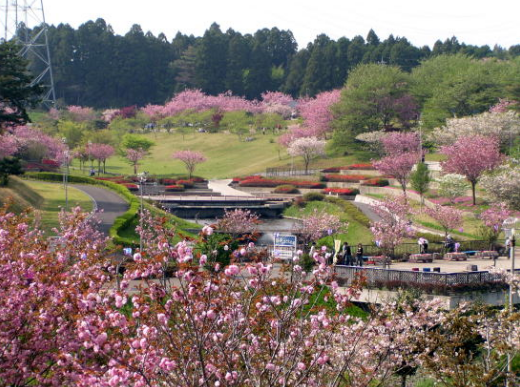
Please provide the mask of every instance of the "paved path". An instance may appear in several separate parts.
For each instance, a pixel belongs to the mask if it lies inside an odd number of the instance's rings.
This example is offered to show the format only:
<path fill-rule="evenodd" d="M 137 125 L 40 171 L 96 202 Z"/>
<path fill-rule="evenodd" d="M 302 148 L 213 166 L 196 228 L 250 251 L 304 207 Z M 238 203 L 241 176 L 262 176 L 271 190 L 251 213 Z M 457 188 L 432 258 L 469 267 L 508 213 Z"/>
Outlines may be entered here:
<path fill-rule="evenodd" d="M 219 193 L 224 196 L 252 196 L 250 193 L 242 191 L 237 190 L 229 186 L 232 180 L 233 179 L 224 179 L 220 180 L 210 180 L 208 183 L 208 188 L 214 191 Z"/>
<path fill-rule="evenodd" d="M 372 203 L 377 203 L 378 200 L 362 195 L 357 195 L 355 201 L 352 203 L 361 210 L 371 221 L 376 222 L 381 220 L 381 217 L 375 213 L 371 206 Z M 412 224 L 412 229 L 419 232 L 432 234 L 444 236 L 444 233 L 437 230 L 426 228 Z"/>
<path fill-rule="evenodd" d="M 98 211 L 102 211 L 98 216 L 101 221 L 99 229 L 107 235 L 111 226 L 113 225 L 115 219 L 127 211 L 128 207 L 127 202 L 115 193 L 107 189 L 90 185 L 71 185 L 74 187 L 89 195 L 94 201 L 95 207 Z"/>

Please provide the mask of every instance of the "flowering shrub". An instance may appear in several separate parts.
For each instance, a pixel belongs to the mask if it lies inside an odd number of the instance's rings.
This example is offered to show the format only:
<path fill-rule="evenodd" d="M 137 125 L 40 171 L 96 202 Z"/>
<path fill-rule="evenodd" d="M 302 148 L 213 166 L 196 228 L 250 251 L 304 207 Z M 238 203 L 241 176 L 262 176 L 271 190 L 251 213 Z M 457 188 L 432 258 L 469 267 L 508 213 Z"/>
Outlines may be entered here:
<path fill-rule="evenodd" d="M 324 194 L 329 194 L 329 193 L 341 195 L 355 195 L 359 194 L 359 190 L 358 189 L 344 188 L 325 188 L 323 191 Z"/>
<path fill-rule="evenodd" d="M 260 177 L 256 177 L 254 178 L 240 181 L 238 186 L 245 187 L 276 187 L 280 185 L 290 184 L 296 187 L 301 188 L 325 188 L 325 185 L 322 183 L 310 181 L 282 180 L 284 179 L 267 179 Z"/>
<path fill-rule="evenodd" d="M 273 192 L 276 193 L 281 193 L 292 194 L 299 193 L 299 191 L 294 185 L 284 184 L 286 185 L 281 185 L 276 187 Z"/>
<path fill-rule="evenodd" d="M 331 174 L 327 174 L 322 177 L 323 181 L 336 182 L 353 182 L 357 183 L 363 180 L 367 179 L 367 177 L 362 175 L 351 175 Z"/>
<path fill-rule="evenodd" d="M 372 179 L 368 179 L 362 182 L 361 185 L 366 186 L 371 186 L 382 187 L 387 186 L 389 185 L 389 181 L 387 179 L 379 178 L 370 178 Z"/>
<path fill-rule="evenodd" d="M 175 185 L 169 185 L 165 187 L 165 191 L 168 192 L 180 192 L 185 190 L 185 187 L 182 185 L 177 184 Z"/>

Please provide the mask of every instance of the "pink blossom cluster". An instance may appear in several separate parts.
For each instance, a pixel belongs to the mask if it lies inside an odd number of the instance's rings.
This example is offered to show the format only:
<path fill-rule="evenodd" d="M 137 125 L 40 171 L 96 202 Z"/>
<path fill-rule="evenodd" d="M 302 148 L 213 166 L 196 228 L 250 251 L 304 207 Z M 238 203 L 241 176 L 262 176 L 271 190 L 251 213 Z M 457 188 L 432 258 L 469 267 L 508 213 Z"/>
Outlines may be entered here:
<path fill-rule="evenodd" d="M 94 120 L 96 118 L 96 114 L 94 110 L 92 108 L 88 107 L 84 107 L 72 105 L 67 107 L 67 110 L 72 119 L 79 122 L 90 121 Z"/>
<path fill-rule="evenodd" d="M 462 211 L 449 207 L 445 207 L 441 205 L 436 205 L 432 208 L 426 208 L 425 210 L 426 214 L 433 218 L 443 229 L 447 237 L 449 230 L 457 229 L 462 226 L 463 222 L 463 215 Z"/>
<path fill-rule="evenodd" d="M 410 209 L 404 197 L 400 198 L 390 199 L 375 203 L 371 206 L 373 210 L 380 218 L 380 220 L 372 222 L 370 229 L 374 236 L 376 243 L 384 250 L 386 255 L 391 255 L 397 245 L 401 243 L 404 238 L 413 236 L 414 232 L 409 223 Z"/>
<path fill-rule="evenodd" d="M 61 141 L 46 134 L 36 129 L 30 128 L 27 126 L 18 126 L 13 129 L 13 135 L 17 142 L 19 150 L 22 150 L 27 147 L 36 146 L 45 148 L 46 158 L 59 159 L 61 154 L 65 151 L 66 147 Z"/>
<path fill-rule="evenodd" d="M 298 100 L 298 110 L 300 115 L 304 120 L 304 126 L 313 131 L 316 136 L 321 137 L 328 131 L 330 130 L 330 123 L 334 117 L 331 109 L 333 105 L 340 101 L 341 91 L 340 89 L 320 93 L 313 99 L 308 98 Z"/>
<path fill-rule="evenodd" d="M 146 211 L 138 231 L 143 241 L 143 250 L 130 255 L 107 254 L 105 239 L 96 231 L 88 215 L 75 209 L 69 214 L 62 214 L 56 238 L 51 245 L 38 230 L 33 230 L 26 217 L 0 211 L 0 366 L 0 379 L 4 385 L 74 386 L 84 387 L 237 386 L 283 385 L 293 387 L 392 385 L 397 369 L 421 367 L 428 373 L 428 361 L 436 362 L 437 379 L 441 379 L 453 369 L 446 359 L 461 361 L 461 356 L 441 356 L 444 346 L 436 345 L 440 337 L 458 343 L 455 330 L 449 329 L 439 332 L 438 326 L 446 327 L 461 320 L 441 309 L 439 301 L 412 300 L 402 303 L 391 302 L 378 306 L 365 319 L 348 314 L 352 301 L 360 295 L 362 277 L 340 287 L 323 251 L 316 251 L 314 271 L 305 274 L 297 256 L 284 268 L 291 276 L 279 275 L 272 265 L 261 261 L 245 265 L 211 263 L 193 247 L 206 244 L 209 228 L 196 243 L 190 241 L 172 242 L 176 232 L 162 219 L 153 219 Z M 500 360 L 519 344 L 519 329 L 513 329 L 519 314 L 478 315 L 478 327 L 482 332 L 482 348 L 491 348 Z M 174 264 L 173 279 L 164 274 Z M 126 269 L 122 277 L 117 274 L 124 263 Z M 482 377 L 482 369 L 473 372 Z"/>
<path fill-rule="evenodd" d="M 14 155 L 18 149 L 19 145 L 16 139 L 13 135 L 7 133 L 3 135 L 0 135 L 0 159 L 10 156 Z"/>

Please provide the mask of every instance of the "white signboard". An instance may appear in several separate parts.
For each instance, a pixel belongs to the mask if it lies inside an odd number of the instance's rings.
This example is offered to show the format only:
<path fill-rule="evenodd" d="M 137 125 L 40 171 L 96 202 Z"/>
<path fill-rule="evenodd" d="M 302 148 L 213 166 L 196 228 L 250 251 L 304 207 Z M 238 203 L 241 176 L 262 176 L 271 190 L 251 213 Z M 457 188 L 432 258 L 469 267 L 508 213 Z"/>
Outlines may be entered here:
<path fill-rule="evenodd" d="M 273 254 L 275 258 L 284 259 L 292 259 L 295 253 L 297 244 L 297 239 L 295 235 L 281 235 L 275 232 L 274 237 L 274 249 Z"/>

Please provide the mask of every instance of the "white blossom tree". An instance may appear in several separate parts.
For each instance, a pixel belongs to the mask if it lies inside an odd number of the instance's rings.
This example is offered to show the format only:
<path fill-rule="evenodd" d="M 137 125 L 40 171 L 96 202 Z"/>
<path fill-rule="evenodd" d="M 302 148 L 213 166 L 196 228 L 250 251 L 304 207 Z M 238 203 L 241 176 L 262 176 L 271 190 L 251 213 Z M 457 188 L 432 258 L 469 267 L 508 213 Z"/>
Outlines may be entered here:
<path fill-rule="evenodd" d="M 326 141 L 320 140 L 316 137 L 301 137 L 303 138 L 298 138 L 289 144 L 288 153 L 292 156 L 302 156 L 305 166 L 305 174 L 309 173 L 308 172 L 308 167 L 311 161 L 320 156 L 325 154 L 325 149 Z"/>

